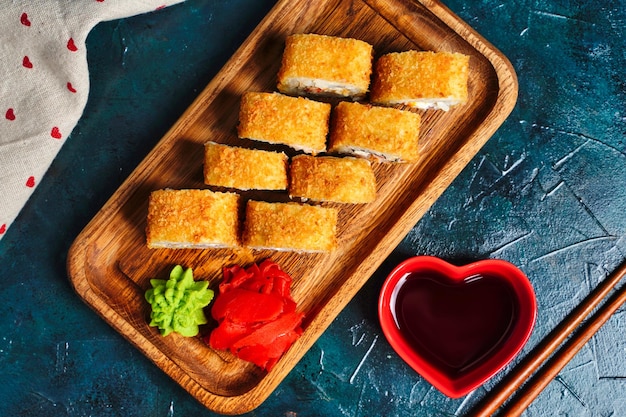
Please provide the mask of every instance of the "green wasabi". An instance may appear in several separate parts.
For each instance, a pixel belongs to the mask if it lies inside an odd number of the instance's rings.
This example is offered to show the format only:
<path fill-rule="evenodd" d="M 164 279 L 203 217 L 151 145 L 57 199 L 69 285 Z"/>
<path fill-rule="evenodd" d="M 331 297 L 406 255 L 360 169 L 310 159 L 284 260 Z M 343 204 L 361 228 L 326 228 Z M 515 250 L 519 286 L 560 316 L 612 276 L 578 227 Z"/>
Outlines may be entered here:
<path fill-rule="evenodd" d="M 150 326 L 158 327 L 162 335 L 166 336 L 172 332 L 176 332 L 187 337 L 196 336 L 199 332 L 199 325 L 208 323 L 203 310 L 213 299 L 214 293 L 208 286 L 208 281 L 194 281 L 192 268 L 184 270 L 182 266 L 176 265 L 171 272 L 169 280 L 153 279 L 149 280 L 153 288 L 146 290 L 145 297 L 152 307 Z"/>

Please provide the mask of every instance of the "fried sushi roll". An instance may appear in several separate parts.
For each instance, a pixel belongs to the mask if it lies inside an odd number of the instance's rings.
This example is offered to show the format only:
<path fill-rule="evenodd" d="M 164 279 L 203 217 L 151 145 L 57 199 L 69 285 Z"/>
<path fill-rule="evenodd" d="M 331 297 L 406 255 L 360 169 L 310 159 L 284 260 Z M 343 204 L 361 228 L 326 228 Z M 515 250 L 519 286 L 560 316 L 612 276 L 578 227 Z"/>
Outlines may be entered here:
<path fill-rule="evenodd" d="M 326 252 L 334 250 L 337 246 L 336 227 L 338 214 L 336 209 L 309 205 L 292 202 L 286 203 L 271 203 L 251 200 L 247 202 L 243 236 L 244 245 L 253 249 L 267 249 L 281 251 L 310 252 Z"/>
<path fill-rule="evenodd" d="M 285 153 L 233 147 L 208 141 L 205 145 L 204 166 L 204 182 L 208 185 L 247 190 L 253 189 L 264 190 L 286 190 L 288 185 L 287 172 L 288 158 Z"/>
<path fill-rule="evenodd" d="M 147 247 L 152 248 L 210 248 L 233 247 L 240 245 L 239 234 L 239 219 L 238 215 L 239 195 L 232 193 L 213 192 L 209 190 L 178 190 L 166 189 L 152 192 L 149 199 L 146 233 L 147 237 Z"/>
<path fill-rule="evenodd" d="M 421 120 L 420 114 L 389 107 L 380 107 L 357 103 L 341 102 L 336 106 L 330 134 L 330 140 L 329 151 L 345 154 L 350 154 L 368 158 L 373 157 L 383 161 L 402 162 L 414 162 L 418 157 L 418 142 Z"/>
<path fill-rule="evenodd" d="M 327 103 L 318 102 L 301 97 L 292 97 L 277 93 L 249 92 L 242 97 L 239 116 L 238 134 L 240 138 L 244 138 L 276 144 L 283 144 L 304 152 L 314 154 L 325 151 L 331 105 Z"/>
<path fill-rule="evenodd" d="M 420 109 L 434 108 L 448 111 L 453 106 L 465 103 L 468 97 L 469 56 L 458 53 L 423 51 L 407 51 L 383 55 L 376 62 L 370 98 L 371 102 L 384 105 L 390 105 L 401 104 Z"/>
<path fill-rule="evenodd" d="M 316 157 L 308 155 L 298 155 L 292 159 L 290 166 L 290 178 L 289 193 L 291 197 L 297 197 L 314 201 L 323 201 L 358 204 L 372 202 L 376 197 L 376 179 L 370 162 L 366 159 L 347 157 L 343 158 L 331 157 Z"/>
<path fill-rule="evenodd" d="M 355 39 L 313 34 L 295 34 L 287 38 L 281 65 L 278 75 L 278 90 L 286 94 L 299 95 L 311 94 L 315 95 L 341 97 L 350 97 L 356 100 L 365 96 L 369 89 L 372 70 L 373 47 L 366 42 Z"/>

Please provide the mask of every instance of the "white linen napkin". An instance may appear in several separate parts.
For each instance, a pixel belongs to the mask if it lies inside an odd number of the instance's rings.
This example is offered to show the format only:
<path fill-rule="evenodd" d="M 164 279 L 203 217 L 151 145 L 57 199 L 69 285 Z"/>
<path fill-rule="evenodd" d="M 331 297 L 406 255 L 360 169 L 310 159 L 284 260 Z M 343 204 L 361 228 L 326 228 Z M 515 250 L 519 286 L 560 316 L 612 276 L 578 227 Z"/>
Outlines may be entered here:
<path fill-rule="evenodd" d="M 3 3 L 0 21 L 0 241 L 46 172 L 59 150 L 79 120 L 86 104 L 89 90 L 89 79 L 85 41 L 89 32 L 98 22 L 116 19 L 160 9 L 184 0 L 14 0 Z"/>

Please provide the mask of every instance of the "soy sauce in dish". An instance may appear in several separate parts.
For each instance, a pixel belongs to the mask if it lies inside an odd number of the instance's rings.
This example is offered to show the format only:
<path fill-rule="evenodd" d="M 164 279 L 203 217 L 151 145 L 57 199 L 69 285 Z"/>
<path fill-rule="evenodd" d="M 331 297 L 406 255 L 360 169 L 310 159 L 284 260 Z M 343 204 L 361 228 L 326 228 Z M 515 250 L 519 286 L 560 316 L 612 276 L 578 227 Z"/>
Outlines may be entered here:
<path fill-rule="evenodd" d="M 508 336 L 516 321 L 519 309 L 511 287 L 506 281 L 485 275 L 472 276 L 460 282 L 430 272 L 428 273 L 410 273 L 401 279 L 391 300 L 391 307 L 396 324 L 409 344 L 418 352 L 445 373 L 452 375 L 467 371 L 481 362 Z"/>

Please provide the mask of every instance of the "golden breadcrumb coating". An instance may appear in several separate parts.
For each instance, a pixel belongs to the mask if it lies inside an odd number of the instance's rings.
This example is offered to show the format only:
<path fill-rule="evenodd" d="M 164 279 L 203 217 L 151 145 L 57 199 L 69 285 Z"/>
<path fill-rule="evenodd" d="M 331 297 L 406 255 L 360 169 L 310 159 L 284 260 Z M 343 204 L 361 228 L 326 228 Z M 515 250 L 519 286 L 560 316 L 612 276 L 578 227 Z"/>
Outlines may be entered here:
<path fill-rule="evenodd" d="M 298 155 L 292 159 L 290 166 L 290 181 L 289 192 L 290 196 L 308 199 L 315 201 L 329 201 L 341 203 L 367 203 L 373 201 L 376 197 L 376 179 L 370 162 L 364 159 L 348 157 L 343 158 L 331 157 L 317 157 L 306 155 Z"/>
<path fill-rule="evenodd" d="M 380 107 L 358 103 L 342 102 L 336 106 L 330 136 L 329 152 L 349 153 L 366 156 L 370 154 L 385 160 L 411 162 L 418 159 L 418 142 L 421 120 L 420 114 L 389 107 Z"/>
<path fill-rule="evenodd" d="M 205 145 L 204 168 L 204 184 L 246 190 L 254 189 L 265 190 L 285 190 L 288 184 L 287 175 L 287 166 L 288 158 L 286 154 L 282 153 L 228 146 L 208 141 Z"/>
<path fill-rule="evenodd" d="M 370 98 L 372 102 L 382 104 L 394 104 L 401 103 L 420 108 L 436 107 L 438 102 L 446 106 L 446 100 L 451 105 L 467 102 L 468 90 L 469 56 L 458 53 L 423 51 L 412 51 L 391 53 L 381 56 L 376 62 Z"/>
<path fill-rule="evenodd" d="M 304 252 L 326 252 L 334 250 L 337 246 L 336 231 L 337 218 L 338 214 L 336 209 L 295 203 L 271 203 L 251 200 L 247 203 L 243 237 L 244 245 L 252 248 Z"/>
<path fill-rule="evenodd" d="M 328 95 L 361 97 L 365 95 L 369 88 L 372 70 L 373 46 L 361 40 L 314 34 L 294 34 L 287 38 L 281 65 L 278 75 L 278 90 L 285 93 L 317 94 Z"/>
<path fill-rule="evenodd" d="M 318 102 L 301 97 L 293 97 L 275 93 L 249 92 L 243 95 L 240 108 L 238 132 L 239 137 L 267 142 L 287 145 L 295 149 L 315 154 L 326 150 L 326 141 L 331 105 L 327 103 Z"/>
<path fill-rule="evenodd" d="M 152 192 L 149 199 L 146 234 L 148 248 L 191 248 L 232 247 L 240 245 L 239 236 L 239 220 L 238 215 L 239 195 L 232 193 L 213 192 L 209 190 L 196 190 L 192 189 L 180 190 L 165 189 Z"/>

